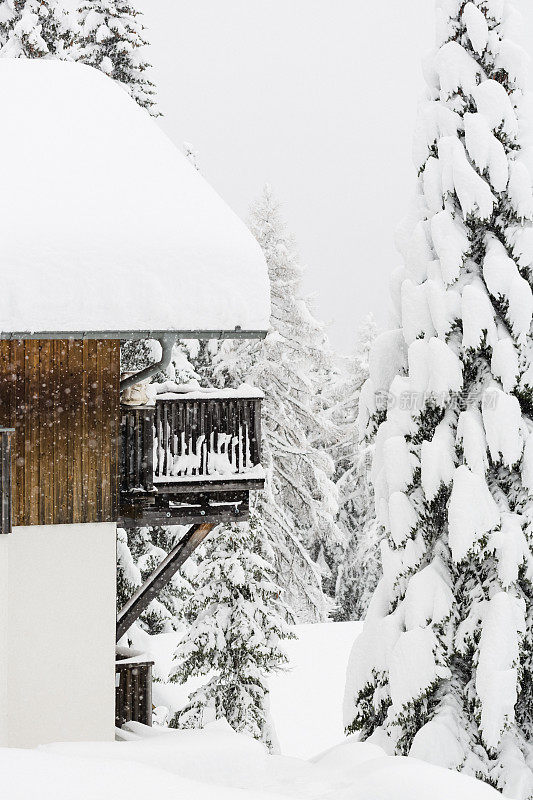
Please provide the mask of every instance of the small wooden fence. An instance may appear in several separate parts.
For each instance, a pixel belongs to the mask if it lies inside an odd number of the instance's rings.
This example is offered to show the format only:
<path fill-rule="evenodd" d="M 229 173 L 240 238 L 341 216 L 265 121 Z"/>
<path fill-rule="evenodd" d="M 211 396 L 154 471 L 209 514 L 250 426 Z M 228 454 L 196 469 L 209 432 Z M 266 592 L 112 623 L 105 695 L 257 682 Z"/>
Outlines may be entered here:
<path fill-rule="evenodd" d="M 174 398 L 157 399 L 155 407 L 122 407 L 122 492 L 151 492 L 157 483 L 189 482 L 232 481 L 252 475 L 261 462 L 261 397 L 214 397 L 210 396 L 204 399 Z"/>
<path fill-rule="evenodd" d="M 12 526 L 12 437 L 15 431 L 9 428 L 0 428 L 0 534 L 11 534 Z"/>
<path fill-rule="evenodd" d="M 117 648 L 116 665 L 116 686 L 115 725 L 120 729 L 126 722 L 135 721 L 152 726 L 152 671 L 153 661 L 145 660 L 139 652 L 123 648 Z"/>

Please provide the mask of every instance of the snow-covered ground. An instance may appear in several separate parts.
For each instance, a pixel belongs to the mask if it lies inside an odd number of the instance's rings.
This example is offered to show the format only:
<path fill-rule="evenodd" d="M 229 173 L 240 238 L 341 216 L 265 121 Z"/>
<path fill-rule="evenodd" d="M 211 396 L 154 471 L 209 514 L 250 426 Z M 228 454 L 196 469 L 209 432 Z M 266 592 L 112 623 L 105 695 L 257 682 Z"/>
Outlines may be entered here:
<path fill-rule="evenodd" d="M 271 710 L 279 740 L 281 751 L 284 755 L 302 758 L 310 758 L 343 740 L 342 706 L 347 663 L 353 643 L 363 624 L 355 622 L 295 626 L 297 639 L 288 642 L 287 649 L 290 660 L 290 671 L 276 676 L 271 680 Z"/>
<path fill-rule="evenodd" d="M 283 755 L 301 758 L 310 758 L 343 740 L 342 707 L 346 670 L 351 647 L 362 625 L 356 622 L 294 626 L 297 638 L 286 643 L 290 665 L 288 671 L 271 677 L 271 711 Z M 189 694 L 207 679 L 191 680 L 184 685 L 165 682 L 172 668 L 172 655 L 181 637 L 175 631 L 150 637 L 139 631 L 135 639 L 134 646 L 149 653 L 156 663 L 155 674 L 163 681 L 154 684 L 153 698 L 155 706 L 167 706 L 172 714 L 184 704 Z"/>
<path fill-rule="evenodd" d="M 133 722 L 124 734 L 127 740 L 113 743 L 74 743 L 49 745 L 37 751 L 0 748 L 0 769 L 3 797 L 15 800 L 114 800 L 118 797 L 138 800 L 186 797 L 191 800 L 272 800 L 287 797 L 316 800 L 442 800 L 496 800 L 502 796 L 484 783 L 414 759 L 386 757 L 379 747 L 349 740 L 310 761 L 268 754 L 262 745 L 251 738 L 234 733 L 225 721 L 220 721 L 201 731 L 179 731 L 161 728 L 148 728 Z"/>
<path fill-rule="evenodd" d="M 124 740 L 112 743 L 68 743 L 48 745 L 37 750 L 0 749 L 0 796 L 15 800 L 111 800 L 121 797 L 138 800 L 186 797 L 190 800 L 274 800 L 285 797 L 317 800 L 433 800 L 496 800 L 502 795 L 483 783 L 414 759 L 387 757 L 378 746 L 342 739 L 341 706 L 346 664 L 351 645 L 361 625 L 356 623 L 297 626 L 298 640 L 289 643 L 292 672 L 274 679 L 272 686 L 272 710 L 284 755 L 270 756 L 261 744 L 248 737 L 235 734 L 223 719 L 202 731 L 179 731 L 158 727 L 150 729 L 133 722 L 122 734 Z M 157 657 L 159 674 L 168 673 L 177 634 L 166 634 L 150 639 L 153 654 Z M 158 685 L 155 694 L 178 705 L 192 687 Z"/>

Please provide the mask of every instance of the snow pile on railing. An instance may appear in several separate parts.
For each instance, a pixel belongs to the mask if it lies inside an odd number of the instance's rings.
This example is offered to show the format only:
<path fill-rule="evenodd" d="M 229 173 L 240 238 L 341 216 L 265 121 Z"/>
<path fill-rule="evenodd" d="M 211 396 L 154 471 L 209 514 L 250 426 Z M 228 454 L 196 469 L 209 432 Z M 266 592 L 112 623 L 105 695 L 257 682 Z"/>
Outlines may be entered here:
<path fill-rule="evenodd" d="M 240 398 L 253 399 L 264 399 L 264 393 L 259 389 L 245 383 L 236 388 L 225 388 L 203 387 L 195 379 L 185 384 L 179 384 L 173 381 L 168 380 L 164 382 L 151 384 L 147 389 L 150 398 L 150 402 L 153 403 L 157 400 L 171 399 L 194 400 L 199 400 L 236 399 Z"/>
<path fill-rule="evenodd" d="M 148 386 L 151 404 L 155 405 L 154 470 L 154 483 L 163 483 L 185 481 L 224 480 L 230 477 L 253 479 L 264 479 L 265 474 L 260 462 L 260 402 L 264 396 L 262 392 L 246 383 L 237 388 L 203 388 L 195 381 L 185 384 L 177 384 L 171 380 Z"/>

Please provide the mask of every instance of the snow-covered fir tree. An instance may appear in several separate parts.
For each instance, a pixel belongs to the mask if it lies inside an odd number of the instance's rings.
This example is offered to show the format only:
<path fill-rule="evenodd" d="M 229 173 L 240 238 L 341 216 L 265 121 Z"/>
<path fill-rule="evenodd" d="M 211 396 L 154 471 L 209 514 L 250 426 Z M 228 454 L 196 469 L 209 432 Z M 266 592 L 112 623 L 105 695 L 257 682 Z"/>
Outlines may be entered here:
<path fill-rule="evenodd" d="M 178 381 L 186 382 L 196 380 L 204 387 L 216 386 L 216 379 L 214 361 L 220 345 L 219 340 L 181 340 L 178 344 L 178 351 L 173 360 Z"/>
<path fill-rule="evenodd" d="M 15 9 L 15 0 L 3 0 L 0 3 L 0 53 L 1 55 L 17 19 L 17 15 Z"/>
<path fill-rule="evenodd" d="M 79 26 L 79 48 L 78 59 L 102 71 L 125 86 L 132 97 L 153 116 L 159 116 L 156 106 L 154 83 L 148 77 L 151 65 L 145 59 L 143 49 L 147 44 L 144 35 L 144 28 L 140 20 L 141 13 L 130 3 L 123 0 L 91 0 L 82 4 L 77 11 L 77 18 Z"/>
<path fill-rule="evenodd" d="M 314 441 L 325 437 L 320 435 L 321 427 L 327 427 L 328 421 L 317 407 L 321 370 L 325 367 L 324 332 L 302 295 L 302 271 L 293 242 L 281 220 L 279 206 L 267 186 L 261 198 L 251 209 L 251 230 L 264 251 L 269 271 L 272 303 L 271 328 L 263 342 L 223 342 L 216 359 L 218 375 L 228 384 L 238 385 L 246 381 L 264 391 L 262 420 L 263 442 L 262 460 L 266 470 L 265 490 L 252 496 L 254 509 L 263 522 L 273 549 L 276 580 L 285 591 L 287 603 L 300 622 L 326 619 L 331 606 L 323 591 L 321 568 L 315 562 L 321 546 L 330 547 L 343 539 L 335 520 L 338 507 L 336 490 L 332 480 L 333 464 L 330 456 Z"/>
<path fill-rule="evenodd" d="M 117 610 L 121 609 L 127 601 L 165 558 L 186 531 L 182 526 L 169 527 L 135 528 L 125 531 L 118 528 L 117 537 Z M 193 593 L 193 581 L 196 569 L 195 559 L 189 559 L 183 567 L 151 602 L 136 624 L 151 635 L 174 629 L 179 630 L 190 621 L 185 612 Z"/>
<path fill-rule="evenodd" d="M 58 0 L 1 0 L 0 5 L 0 56 L 14 58 L 22 57 L 29 58 L 43 58 L 50 57 L 64 59 L 71 57 L 75 34 L 68 14 Z"/>
<path fill-rule="evenodd" d="M 117 528 L 117 585 L 116 583 L 117 595 L 116 599 L 117 605 L 117 613 L 121 609 L 142 583 L 140 571 L 135 564 L 128 542 L 128 536 L 126 531 L 121 528 Z"/>
<path fill-rule="evenodd" d="M 270 718 L 268 680 L 269 675 L 285 667 L 287 661 L 282 640 L 294 637 L 285 619 L 290 615 L 280 596 L 280 590 L 273 580 L 273 570 L 270 564 L 272 553 L 262 530 L 263 524 L 256 514 L 249 523 L 220 528 L 206 546 L 198 565 L 194 594 L 190 599 L 191 610 L 197 616 L 175 652 L 176 664 L 170 680 L 184 682 L 191 676 L 212 675 L 208 682 L 193 693 L 185 706 L 172 721 L 172 727 L 199 728 L 218 718 L 225 718 L 237 732 L 247 732 L 274 750 L 277 746 L 275 732 Z"/>
<path fill-rule="evenodd" d="M 533 240 L 531 175 L 521 154 L 521 114 L 525 67 L 524 53 L 507 36 L 513 5 L 505 0 L 441 0 L 437 3 L 438 45 L 425 69 L 429 89 L 421 109 L 415 144 L 418 189 L 413 211 L 401 229 L 397 241 L 405 263 L 392 280 L 400 327 L 378 337 L 372 351 L 369 380 L 363 392 L 361 423 L 370 436 L 377 427 L 373 479 L 378 517 L 388 533 L 382 545 L 383 575 L 370 606 L 364 630 L 351 655 L 345 702 L 346 728 L 379 741 L 393 750 L 475 774 L 517 799 L 533 797 L 532 748 L 533 518 L 533 378 L 531 337 Z"/>
<path fill-rule="evenodd" d="M 358 460 L 351 471 L 339 481 L 337 485 L 345 502 L 351 509 L 345 520 L 339 519 L 339 525 L 347 525 L 346 532 L 348 539 L 338 571 L 335 589 L 335 610 L 333 616 L 336 621 L 360 620 L 364 619 L 371 599 L 382 573 L 380 553 L 381 528 L 375 514 L 372 487 L 369 480 L 370 465 L 372 459 L 370 446 L 366 449 L 358 449 Z"/>
<path fill-rule="evenodd" d="M 128 340 L 122 343 L 121 348 L 121 371 L 123 374 L 130 373 L 136 373 L 149 366 L 157 360 L 153 340 L 140 339 L 142 340 Z"/>
<path fill-rule="evenodd" d="M 184 621 L 183 610 L 193 591 L 190 579 L 189 567 L 192 567 L 194 573 L 194 564 L 187 562 L 163 588 L 156 598 L 154 598 L 140 618 L 141 625 L 149 634 L 156 634 L 168 630 L 181 628 Z M 142 582 L 146 581 L 183 535 L 187 529 L 180 526 L 168 527 L 157 526 L 133 529 L 128 532 L 128 544 L 135 565 L 139 571 Z"/>
<path fill-rule="evenodd" d="M 370 479 L 370 470 L 372 455 L 372 445 L 360 439 L 358 423 L 359 397 L 363 386 L 369 375 L 369 352 L 377 332 L 374 320 L 370 315 L 359 328 L 355 352 L 348 358 L 342 359 L 325 392 L 324 402 L 327 412 L 333 420 L 332 432 L 336 435 L 328 449 L 336 466 L 334 478 L 339 494 L 338 524 L 344 535 L 346 543 L 339 556 L 336 570 L 335 593 L 336 608 L 334 615 L 336 620 L 349 620 L 362 619 L 365 615 L 370 598 L 378 582 L 381 571 L 379 553 L 379 525 L 375 516 L 373 489 Z"/>

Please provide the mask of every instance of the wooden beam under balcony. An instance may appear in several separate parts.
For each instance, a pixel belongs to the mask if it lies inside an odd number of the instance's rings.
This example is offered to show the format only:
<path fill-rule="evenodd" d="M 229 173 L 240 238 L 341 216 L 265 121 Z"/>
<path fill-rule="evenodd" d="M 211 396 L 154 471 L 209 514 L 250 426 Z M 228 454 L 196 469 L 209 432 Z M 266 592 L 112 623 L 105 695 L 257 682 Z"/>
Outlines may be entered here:
<path fill-rule="evenodd" d="M 249 493 L 243 493 L 238 501 L 222 502 L 197 503 L 195 497 L 190 497 L 190 503 L 178 504 L 170 504 L 163 506 L 149 505 L 139 501 L 129 507 L 125 506 L 118 521 L 118 526 L 126 529 L 159 526 L 172 526 L 207 523 L 215 524 L 243 522 L 249 518 Z"/>
<path fill-rule="evenodd" d="M 201 480 L 189 480 L 185 477 L 177 481 L 170 481 L 158 480 L 154 485 L 159 495 L 173 495 L 177 496 L 184 495 L 214 494 L 220 491 L 229 492 L 239 492 L 263 489 L 265 481 L 264 476 L 259 477 L 249 478 L 245 475 L 241 476 L 230 476 L 224 478 L 210 479 L 208 475 Z"/>

